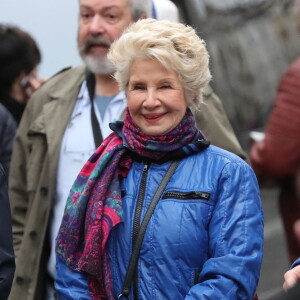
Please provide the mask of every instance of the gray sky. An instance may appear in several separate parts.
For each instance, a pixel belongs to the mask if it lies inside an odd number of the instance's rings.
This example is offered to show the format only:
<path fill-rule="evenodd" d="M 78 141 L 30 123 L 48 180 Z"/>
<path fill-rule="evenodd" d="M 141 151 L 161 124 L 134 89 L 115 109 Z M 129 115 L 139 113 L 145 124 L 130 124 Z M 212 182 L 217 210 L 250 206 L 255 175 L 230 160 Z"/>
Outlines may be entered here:
<path fill-rule="evenodd" d="M 31 34 L 35 39 L 39 46 L 42 53 L 42 62 L 39 68 L 39 74 L 43 77 L 49 77 L 61 69 L 67 66 L 75 66 L 81 64 L 81 60 L 78 54 L 76 42 L 78 9 L 78 1 L 74 0 L 0 0 L 0 22 L 8 23 L 19 26 Z"/>

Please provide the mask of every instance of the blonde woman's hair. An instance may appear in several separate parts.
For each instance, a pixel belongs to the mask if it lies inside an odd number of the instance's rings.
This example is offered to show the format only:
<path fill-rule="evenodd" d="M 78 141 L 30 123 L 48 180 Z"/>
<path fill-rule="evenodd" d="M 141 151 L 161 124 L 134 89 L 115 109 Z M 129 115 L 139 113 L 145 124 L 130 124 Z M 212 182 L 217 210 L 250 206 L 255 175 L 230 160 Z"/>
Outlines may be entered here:
<path fill-rule="evenodd" d="M 128 85 L 131 66 L 135 59 L 148 58 L 158 60 L 166 69 L 175 71 L 177 73 L 185 91 L 185 97 L 188 106 L 199 107 L 202 95 L 202 90 L 209 82 L 211 78 L 209 67 L 209 56 L 204 41 L 198 36 L 193 28 L 180 23 L 175 23 L 168 21 L 160 21 L 148 18 L 140 20 L 133 24 L 125 30 L 121 37 L 112 44 L 109 52 L 108 57 L 116 67 L 115 77 L 121 90 L 126 90 Z"/>

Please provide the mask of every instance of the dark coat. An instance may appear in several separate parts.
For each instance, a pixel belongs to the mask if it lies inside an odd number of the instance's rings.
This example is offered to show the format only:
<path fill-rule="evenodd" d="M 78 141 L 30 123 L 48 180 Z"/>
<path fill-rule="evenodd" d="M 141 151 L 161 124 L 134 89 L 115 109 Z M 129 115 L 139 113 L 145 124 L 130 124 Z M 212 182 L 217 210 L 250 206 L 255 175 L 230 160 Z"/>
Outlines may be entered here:
<path fill-rule="evenodd" d="M 1 227 L 0 234 L 0 300 L 6 300 L 8 297 L 10 292 L 15 270 L 15 263 L 13 247 L 12 239 L 12 235 L 11 218 L 7 187 L 7 181 L 5 173 L 1 164 L 0 165 L 0 229 Z"/>
<path fill-rule="evenodd" d="M 17 124 L 19 124 L 24 111 L 26 105 L 15 100 L 14 98 L 8 96 L 0 99 L 0 103 L 9 111 L 11 115 L 14 119 Z"/>
<path fill-rule="evenodd" d="M 6 174 L 8 174 L 9 169 L 9 165 L 11 157 L 13 142 L 16 133 L 17 125 L 16 121 L 13 118 L 9 111 L 1 104 L 0 105 L 0 162 L 2 165 Z"/>

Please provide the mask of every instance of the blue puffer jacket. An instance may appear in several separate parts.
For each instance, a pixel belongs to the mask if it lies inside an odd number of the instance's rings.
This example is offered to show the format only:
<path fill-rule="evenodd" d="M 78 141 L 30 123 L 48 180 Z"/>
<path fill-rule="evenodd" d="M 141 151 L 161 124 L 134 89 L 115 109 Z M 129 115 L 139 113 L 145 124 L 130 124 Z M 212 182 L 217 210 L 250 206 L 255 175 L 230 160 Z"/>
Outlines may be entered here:
<path fill-rule="evenodd" d="M 257 181 L 251 168 L 237 156 L 213 146 L 209 146 L 206 150 L 183 159 L 167 186 L 148 225 L 139 258 L 137 277 L 139 300 L 171 300 L 190 299 L 233 300 L 252 299 L 256 289 L 259 277 L 263 251 L 263 216 Z M 117 299 L 120 293 L 131 253 L 134 222 L 139 193 L 145 183 L 143 200 L 141 211 L 143 217 L 157 187 L 170 163 L 148 165 L 140 162 L 134 162 L 127 178 L 123 180 L 123 197 L 124 221 L 112 230 L 108 243 L 112 274 L 114 298 Z M 91 299 L 88 292 L 86 275 L 71 270 L 58 258 L 56 286 L 61 299 Z"/>

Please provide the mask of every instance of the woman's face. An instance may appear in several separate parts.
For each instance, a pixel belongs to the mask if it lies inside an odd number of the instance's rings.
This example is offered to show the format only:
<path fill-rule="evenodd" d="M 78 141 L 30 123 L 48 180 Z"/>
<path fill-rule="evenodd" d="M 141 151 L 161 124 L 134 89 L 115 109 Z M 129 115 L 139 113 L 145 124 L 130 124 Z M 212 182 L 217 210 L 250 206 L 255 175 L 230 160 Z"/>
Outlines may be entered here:
<path fill-rule="evenodd" d="M 157 136 L 164 135 L 174 129 L 180 122 L 185 114 L 187 107 L 184 94 L 184 90 L 176 72 L 168 70 L 156 60 L 144 58 L 146 59 L 136 59 L 133 63 L 130 70 L 129 82 L 127 90 L 128 107 L 132 118 L 139 128 L 146 134 L 150 136 Z"/>

